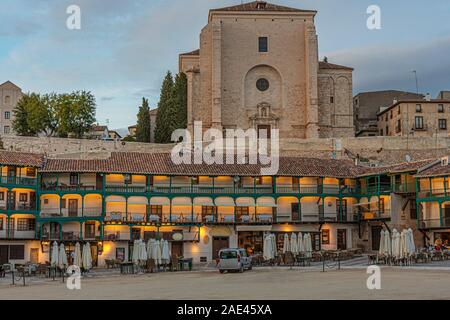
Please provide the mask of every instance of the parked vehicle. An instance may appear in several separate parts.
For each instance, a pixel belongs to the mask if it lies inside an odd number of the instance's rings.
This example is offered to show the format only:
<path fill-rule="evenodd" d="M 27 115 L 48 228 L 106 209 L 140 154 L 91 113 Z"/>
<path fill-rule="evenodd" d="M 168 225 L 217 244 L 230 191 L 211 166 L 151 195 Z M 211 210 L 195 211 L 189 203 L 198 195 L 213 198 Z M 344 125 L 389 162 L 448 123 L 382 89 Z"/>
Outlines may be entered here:
<path fill-rule="evenodd" d="M 245 269 L 250 270 L 252 269 L 251 261 L 251 257 L 247 253 L 245 249 L 235 248 L 226 248 L 228 249 L 223 249 L 219 251 L 219 263 L 218 265 L 220 273 L 224 273 L 226 271 L 238 271 L 242 273 Z"/>

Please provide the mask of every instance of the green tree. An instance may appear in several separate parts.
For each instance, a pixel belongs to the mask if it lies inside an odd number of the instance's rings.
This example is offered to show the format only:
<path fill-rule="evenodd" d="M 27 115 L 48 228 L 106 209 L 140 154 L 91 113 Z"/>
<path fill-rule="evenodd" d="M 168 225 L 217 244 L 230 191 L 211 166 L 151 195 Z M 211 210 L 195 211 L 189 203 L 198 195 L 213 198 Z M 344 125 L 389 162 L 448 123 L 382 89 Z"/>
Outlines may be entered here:
<path fill-rule="evenodd" d="M 171 129 L 186 128 L 187 126 L 187 78 L 185 73 L 181 72 L 176 75 L 173 91 L 174 106 L 176 114 L 176 123 L 174 128 Z"/>
<path fill-rule="evenodd" d="M 14 119 L 12 123 L 14 131 L 19 135 L 24 136 L 34 136 L 38 133 L 30 128 L 28 121 L 30 105 L 37 105 L 41 103 L 39 95 L 32 93 L 33 94 L 27 93 L 29 94 L 24 94 L 18 102 L 16 106 L 13 111 Z"/>
<path fill-rule="evenodd" d="M 59 137 L 66 137 L 70 134 L 77 138 L 82 138 L 87 131 L 91 128 L 95 121 L 95 117 L 96 105 L 95 98 L 91 92 L 83 91 L 76 91 L 69 94 L 61 94 L 56 99 L 55 111 L 59 124 L 57 131 Z"/>
<path fill-rule="evenodd" d="M 173 97 L 173 90 L 174 84 L 172 75 L 170 71 L 168 71 L 163 81 L 161 90 L 160 99 L 158 105 L 158 109 L 156 118 L 155 137 L 155 141 L 159 143 L 169 143 L 171 139 L 171 135 L 172 131 L 171 129 L 174 125 L 176 117 L 173 113 L 174 108 Z"/>
<path fill-rule="evenodd" d="M 148 102 L 148 99 L 143 98 L 142 103 L 143 104 L 139 107 L 139 111 L 137 115 L 136 137 L 136 141 L 139 142 L 150 142 L 150 134 L 151 130 L 150 125 L 150 110 Z"/>
<path fill-rule="evenodd" d="M 129 142 L 136 142 L 136 138 L 132 136 L 128 135 L 122 139 L 122 141 Z"/>

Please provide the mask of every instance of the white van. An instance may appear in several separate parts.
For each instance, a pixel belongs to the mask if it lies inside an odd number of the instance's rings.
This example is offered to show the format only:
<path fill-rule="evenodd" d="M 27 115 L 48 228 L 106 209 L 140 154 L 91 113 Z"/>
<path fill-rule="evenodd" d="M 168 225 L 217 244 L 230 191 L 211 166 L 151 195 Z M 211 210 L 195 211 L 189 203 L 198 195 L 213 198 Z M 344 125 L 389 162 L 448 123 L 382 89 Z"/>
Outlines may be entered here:
<path fill-rule="evenodd" d="M 247 253 L 245 249 L 233 248 L 226 248 L 228 249 L 223 249 L 219 251 L 219 263 L 218 265 L 220 273 L 224 273 L 226 271 L 236 271 L 243 272 L 245 269 L 250 270 L 252 269 L 251 261 L 251 257 Z"/>

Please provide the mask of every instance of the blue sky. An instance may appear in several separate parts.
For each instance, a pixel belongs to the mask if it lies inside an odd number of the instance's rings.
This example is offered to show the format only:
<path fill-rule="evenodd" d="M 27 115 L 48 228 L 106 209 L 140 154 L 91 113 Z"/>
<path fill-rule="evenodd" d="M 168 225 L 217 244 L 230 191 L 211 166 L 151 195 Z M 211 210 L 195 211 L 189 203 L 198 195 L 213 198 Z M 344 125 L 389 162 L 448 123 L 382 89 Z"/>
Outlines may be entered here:
<path fill-rule="evenodd" d="M 146 0 L 126 1 L 117 0 L 0 0 L 4 10 L 0 11 L 0 82 L 11 80 L 25 91 L 51 92 L 65 92 L 75 90 L 90 90 L 97 96 L 97 120 L 104 124 L 108 118 L 112 128 L 124 128 L 134 123 L 137 110 L 143 96 L 149 98 L 152 108 L 158 103 L 160 86 L 166 70 L 177 71 L 178 53 L 198 48 L 199 31 L 207 22 L 208 9 L 241 3 L 240 0 Z M 317 10 L 316 25 L 319 38 L 319 55 L 328 57 L 329 61 L 354 67 L 354 93 L 371 90 L 392 89 L 415 91 L 415 81 L 411 70 L 418 70 L 420 92 L 429 92 L 434 96 L 441 90 L 450 88 L 450 4 L 448 0 L 421 1 L 417 0 L 278 0 L 272 2 L 282 5 Z M 71 31 L 66 28 L 66 8 L 73 3 L 81 7 L 82 19 L 81 30 Z M 367 7 L 374 4 L 381 8 L 382 30 L 369 31 L 366 27 Z"/>

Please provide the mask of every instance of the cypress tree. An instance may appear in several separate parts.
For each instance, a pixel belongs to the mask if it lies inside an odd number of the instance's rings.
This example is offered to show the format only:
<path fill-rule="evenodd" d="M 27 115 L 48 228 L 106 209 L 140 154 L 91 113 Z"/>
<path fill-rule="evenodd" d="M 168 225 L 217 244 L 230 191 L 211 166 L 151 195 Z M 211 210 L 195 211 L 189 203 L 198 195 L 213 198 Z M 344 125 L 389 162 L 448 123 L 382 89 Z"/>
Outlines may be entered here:
<path fill-rule="evenodd" d="M 143 98 L 142 103 L 143 104 L 139 107 L 139 111 L 137 115 L 136 139 L 137 142 L 150 142 L 150 113 L 149 115 L 150 110 L 148 102 L 148 99 Z"/>
<path fill-rule="evenodd" d="M 160 99 L 158 105 L 158 109 L 156 118 L 155 137 L 155 141 L 158 143 L 169 143 L 171 139 L 172 128 L 174 124 L 173 123 L 174 116 L 173 112 L 174 108 L 173 90 L 174 84 L 172 75 L 170 71 L 168 71 L 163 81 L 160 95 Z"/>
<path fill-rule="evenodd" d="M 187 128 L 187 78 L 185 73 L 181 72 L 176 75 L 174 87 L 173 97 L 176 111 L 176 124 L 174 129 L 183 128 Z"/>

